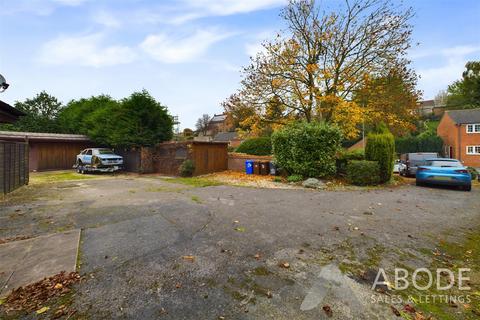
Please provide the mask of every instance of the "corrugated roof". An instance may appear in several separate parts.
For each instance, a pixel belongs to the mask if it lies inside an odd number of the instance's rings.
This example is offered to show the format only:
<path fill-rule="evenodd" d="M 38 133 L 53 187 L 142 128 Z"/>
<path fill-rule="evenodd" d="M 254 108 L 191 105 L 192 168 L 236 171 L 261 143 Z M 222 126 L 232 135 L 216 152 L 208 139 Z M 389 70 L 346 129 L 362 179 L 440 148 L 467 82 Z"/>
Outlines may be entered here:
<path fill-rule="evenodd" d="M 8 139 L 23 140 L 27 139 L 32 140 L 60 141 L 91 141 L 88 137 L 84 135 L 70 134 L 65 134 L 43 133 L 23 132 L 5 131 L 0 131 L 0 139 Z"/>
<path fill-rule="evenodd" d="M 14 116 L 21 116 L 25 115 L 25 113 L 19 110 L 4 102 L 0 100 L 0 110 L 13 115 Z"/>
<path fill-rule="evenodd" d="M 480 123 L 480 109 L 465 109 L 463 110 L 450 110 L 446 111 L 446 112 L 455 123 L 460 124 L 465 124 Z"/>

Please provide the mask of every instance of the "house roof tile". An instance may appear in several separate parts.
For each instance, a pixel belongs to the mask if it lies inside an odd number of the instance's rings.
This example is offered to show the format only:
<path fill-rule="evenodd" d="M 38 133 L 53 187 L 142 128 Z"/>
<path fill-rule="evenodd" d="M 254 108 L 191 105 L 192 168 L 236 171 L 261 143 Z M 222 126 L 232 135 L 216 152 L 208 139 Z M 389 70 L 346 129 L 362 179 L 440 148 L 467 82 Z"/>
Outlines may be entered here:
<path fill-rule="evenodd" d="M 465 124 L 480 123 L 480 109 L 465 109 L 463 110 L 452 110 L 446 111 L 446 112 L 455 123 L 460 124 Z"/>

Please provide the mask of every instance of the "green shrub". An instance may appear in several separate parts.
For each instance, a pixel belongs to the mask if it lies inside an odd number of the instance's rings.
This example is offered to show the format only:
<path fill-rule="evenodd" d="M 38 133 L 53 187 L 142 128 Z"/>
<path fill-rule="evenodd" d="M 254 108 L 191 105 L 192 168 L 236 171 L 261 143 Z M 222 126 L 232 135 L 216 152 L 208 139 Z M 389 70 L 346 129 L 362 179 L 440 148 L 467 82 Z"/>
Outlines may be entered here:
<path fill-rule="evenodd" d="M 272 134 L 272 140 L 273 151 L 276 163 L 290 174 L 300 175 L 304 177 L 318 177 L 331 176 L 336 173 L 336 161 L 335 157 L 336 153 L 339 148 L 342 135 L 339 128 L 325 123 L 313 122 L 309 123 L 305 122 L 298 122 L 288 125 Z"/>
<path fill-rule="evenodd" d="M 260 137 L 258 138 L 251 138 L 244 141 L 240 144 L 236 150 L 236 152 L 249 154 L 252 155 L 261 155 L 259 156 L 268 155 L 272 155 L 272 143 L 270 137 Z"/>
<path fill-rule="evenodd" d="M 388 181 L 392 178 L 395 155 L 395 143 L 393 135 L 387 130 L 380 133 L 372 133 L 368 135 L 365 152 L 365 159 L 372 161 L 377 161 L 379 166 L 380 174 L 380 182 L 384 183 Z"/>
<path fill-rule="evenodd" d="M 350 184 L 365 186 L 366 185 L 377 185 L 380 181 L 380 171 L 379 167 L 378 162 L 374 161 L 360 160 L 350 160 L 347 165 L 347 178 Z"/>
<path fill-rule="evenodd" d="M 478 172 L 475 168 L 471 167 L 469 167 L 467 168 L 471 175 L 472 180 L 476 180 L 478 176 L 479 173 Z"/>
<path fill-rule="evenodd" d="M 351 151 L 345 150 L 341 150 L 341 151 L 337 153 L 336 162 L 337 174 L 346 174 L 347 172 L 347 165 L 349 161 L 354 160 L 364 160 L 365 158 L 365 154 L 364 149 L 356 149 Z"/>
<path fill-rule="evenodd" d="M 301 175 L 293 174 L 295 175 L 291 175 L 287 177 L 287 181 L 289 182 L 293 182 L 294 183 L 299 182 L 303 180 L 303 177 Z"/>
<path fill-rule="evenodd" d="M 195 165 L 193 161 L 191 160 L 185 160 L 182 164 L 179 169 L 179 172 L 180 176 L 185 177 L 191 177 L 193 174 L 195 170 Z"/>
<path fill-rule="evenodd" d="M 434 134 L 425 134 L 423 133 L 418 136 L 411 136 L 396 138 L 395 143 L 396 152 L 401 153 L 429 152 L 443 153 L 443 140 L 439 137 Z"/>

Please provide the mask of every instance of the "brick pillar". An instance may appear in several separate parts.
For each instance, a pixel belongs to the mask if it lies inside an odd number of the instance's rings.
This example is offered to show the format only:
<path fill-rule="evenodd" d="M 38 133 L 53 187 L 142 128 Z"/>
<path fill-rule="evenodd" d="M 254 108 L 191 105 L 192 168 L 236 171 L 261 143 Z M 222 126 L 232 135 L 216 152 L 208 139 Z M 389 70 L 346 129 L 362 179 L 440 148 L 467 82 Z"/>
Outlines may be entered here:
<path fill-rule="evenodd" d="M 139 172 L 142 173 L 152 173 L 154 172 L 153 165 L 153 152 L 152 148 L 147 147 L 143 147 L 141 148 L 140 149 L 140 163 Z"/>

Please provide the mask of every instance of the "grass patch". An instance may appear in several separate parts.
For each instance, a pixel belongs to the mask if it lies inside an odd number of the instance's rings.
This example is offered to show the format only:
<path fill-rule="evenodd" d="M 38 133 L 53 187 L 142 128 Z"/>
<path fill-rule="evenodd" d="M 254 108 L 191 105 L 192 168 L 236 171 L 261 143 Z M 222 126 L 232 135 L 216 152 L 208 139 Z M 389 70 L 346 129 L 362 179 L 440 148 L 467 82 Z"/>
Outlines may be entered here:
<path fill-rule="evenodd" d="M 92 174 L 84 175 L 77 173 L 73 171 L 56 171 L 54 172 L 49 172 L 31 173 L 29 179 L 29 183 L 32 184 L 50 183 L 77 180 L 83 180 L 99 178 L 100 177 Z"/>
<path fill-rule="evenodd" d="M 167 182 L 181 184 L 190 186 L 195 187 L 202 187 L 215 186 L 222 185 L 220 182 L 212 180 L 207 178 L 197 177 L 180 177 L 176 178 L 162 178 L 162 180 Z"/>
<path fill-rule="evenodd" d="M 192 201 L 198 203 L 202 203 L 201 199 L 197 196 L 196 195 L 192 195 L 191 198 Z"/>
<path fill-rule="evenodd" d="M 147 192 L 181 192 L 185 190 L 188 190 L 188 188 L 176 188 L 160 186 L 158 187 L 150 187 L 144 190 Z"/>
<path fill-rule="evenodd" d="M 405 290 L 397 291 L 405 298 L 427 296 L 437 296 L 464 297 L 469 296 L 469 302 L 455 301 L 455 308 L 444 301 L 429 301 L 427 302 L 416 299 L 415 303 L 415 307 L 426 314 L 432 315 L 437 319 L 464 319 L 468 320 L 479 319 L 480 309 L 480 233 L 476 230 L 465 234 L 465 241 L 458 241 L 450 242 L 441 240 L 437 247 L 438 251 L 433 252 L 427 249 L 419 249 L 418 251 L 432 259 L 432 263 L 428 269 L 433 273 L 434 283 L 430 289 L 425 291 L 420 291 L 411 286 Z M 438 268 L 449 268 L 455 275 L 455 284 L 450 290 L 437 290 L 436 285 L 436 277 L 435 270 Z M 471 277 L 468 286 L 472 289 L 463 291 L 459 290 L 458 285 L 458 268 L 468 268 L 472 270 L 464 276 Z M 442 285 L 446 285 L 448 280 L 448 276 L 442 276 L 440 281 Z M 425 275 L 419 282 L 420 285 L 424 285 L 429 281 Z M 411 276 L 413 269 L 409 270 Z"/>

